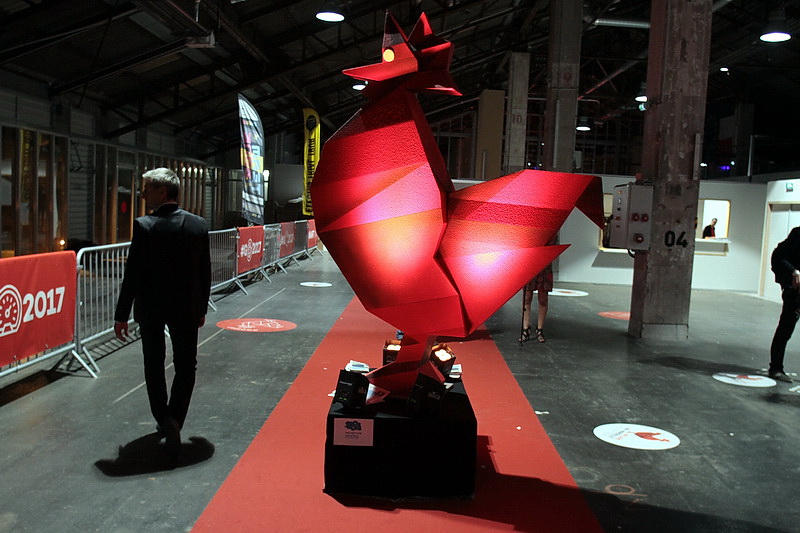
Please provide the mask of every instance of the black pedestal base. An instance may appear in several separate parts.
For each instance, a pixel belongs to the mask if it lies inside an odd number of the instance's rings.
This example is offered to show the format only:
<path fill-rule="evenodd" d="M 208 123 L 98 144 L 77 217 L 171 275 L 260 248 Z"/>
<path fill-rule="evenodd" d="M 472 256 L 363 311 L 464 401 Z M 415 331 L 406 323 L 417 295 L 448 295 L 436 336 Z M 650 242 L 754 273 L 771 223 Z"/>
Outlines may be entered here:
<path fill-rule="evenodd" d="M 474 492 L 477 431 L 477 421 L 462 383 L 457 383 L 445 394 L 437 411 L 419 416 L 409 416 L 405 402 L 390 398 L 384 403 L 357 411 L 343 409 L 339 403 L 333 403 L 327 419 L 325 454 L 325 492 L 397 498 L 425 497 L 446 498 L 470 498 Z"/>

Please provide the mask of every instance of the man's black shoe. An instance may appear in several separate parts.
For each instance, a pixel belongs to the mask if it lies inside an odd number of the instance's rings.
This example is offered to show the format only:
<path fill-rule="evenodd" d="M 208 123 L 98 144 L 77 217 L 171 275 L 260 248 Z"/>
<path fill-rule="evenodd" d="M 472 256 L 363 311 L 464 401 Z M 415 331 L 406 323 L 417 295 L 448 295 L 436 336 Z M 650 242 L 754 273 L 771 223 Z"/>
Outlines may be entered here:
<path fill-rule="evenodd" d="M 768 374 L 770 378 L 774 379 L 774 380 L 783 382 L 792 383 L 793 381 L 788 375 L 781 371 L 770 371 Z"/>
<path fill-rule="evenodd" d="M 180 453 L 181 447 L 181 438 L 179 425 L 175 419 L 171 417 L 166 417 L 160 427 L 160 428 L 164 435 L 166 440 L 165 444 L 167 452 L 173 459 L 176 459 Z"/>

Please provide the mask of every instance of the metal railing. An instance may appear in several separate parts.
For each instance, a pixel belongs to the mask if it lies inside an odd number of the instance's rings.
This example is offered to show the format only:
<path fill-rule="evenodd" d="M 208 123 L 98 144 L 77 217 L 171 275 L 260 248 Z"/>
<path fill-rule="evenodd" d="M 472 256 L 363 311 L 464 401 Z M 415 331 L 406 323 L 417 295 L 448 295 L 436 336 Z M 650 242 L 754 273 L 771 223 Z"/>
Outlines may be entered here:
<path fill-rule="evenodd" d="M 230 228 L 232 229 L 209 231 L 209 239 L 211 262 L 211 291 L 226 287 L 236 279 L 236 261 L 238 232 L 236 228 Z M 210 302 L 211 308 L 216 309 L 214 303 Z"/>
<path fill-rule="evenodd" d="M 96 360 L 87 344 L 109 340 L 109 334 L 113 333 L 114 313 L 130 247 L 130 242 L 117 244 L 82 248 L 76 255 L 77 287 L 75 317 L 75 332 L 72 342 L 43 353 L 33 355 L 24 361 L 0 369 L 0 377 L 56 356 L 62 356 L 56 366 L 67 372 L 72 372 L 75 361 L 94 378 L 100 372 Z M 309 258 L 316 249 L 316 237 L 313 242 L 314 248 L 309 250 L 308 221 L 296 221 L 291 228 L 292 235 L 287 234 L 288 225 L 272 224 L 263 226 L 263 256 L 260 264 L 248 272 L 237 274 L 238 228 L 209 231 L 209 241 L 211 260 L 211 291 L 217 291 L 234 283 L 247 293 L 240 279 L 260 271 L 264 278 L 271 282 L 267 274 L 268 268 L 286 272 L 284 265 L 293 262 L 298 263 L 298 257 L 305 256 Z M 287 239 L 294 240 L 291 248 L 287 246 Z M 216 311 L 214 302 L 210 300 L 208 305 Z"/>
<path fill-rule="evenodd" d="M 75 349 L 71 355 L 91 374 L 93 373 L 89 365 L 99 372 L 95 359 L 88 349 L 87 344 L 113 332 L 114 312 L 130 247 L 130 242 L 117 244 L 83 248 L 79 251 L 76 258 L 78 278 L 76 304 L 75 333 Z M 81 354 L 85 357 L 86 361 L 81 358 Z"/>

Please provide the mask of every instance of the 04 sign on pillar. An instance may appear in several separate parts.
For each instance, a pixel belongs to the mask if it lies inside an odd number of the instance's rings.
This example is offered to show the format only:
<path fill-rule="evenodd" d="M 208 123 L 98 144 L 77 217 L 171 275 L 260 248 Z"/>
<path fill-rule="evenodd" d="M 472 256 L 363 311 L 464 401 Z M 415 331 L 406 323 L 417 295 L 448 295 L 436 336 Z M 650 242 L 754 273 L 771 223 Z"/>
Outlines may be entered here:
<path fill-rule="evenodd" d="M 686 238 L 686 232 L 679 230 L 669 230 L 665 232 L 664 239 L 664 245 L 669 248 L 676 246 L 680 246 L 686 248 L 689 244 Z"/>

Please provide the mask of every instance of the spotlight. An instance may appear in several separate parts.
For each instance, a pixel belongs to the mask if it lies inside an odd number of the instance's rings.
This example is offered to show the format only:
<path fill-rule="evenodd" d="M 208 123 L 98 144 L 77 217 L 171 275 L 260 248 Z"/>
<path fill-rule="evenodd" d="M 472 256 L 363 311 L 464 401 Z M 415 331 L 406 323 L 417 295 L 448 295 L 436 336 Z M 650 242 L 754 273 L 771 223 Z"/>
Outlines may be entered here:
<path fill-rule="evenodd" d="M 638 102 L 643 103 L 647 102 L 646 87 L 646 83 L 643 82 L 640 87 L 640 89 L 634 99 L 634 100 Z"/>
<path fill-rule="evenodd" d="M 316 14 L 316 18 L 322 21 L 329 22 L 341 22 L 345 18 L 340 7 L 337 2 L 328 1 L 324 3 Z"/>
<path fill-rule="evenodd" d="M 777 8 L 770 13 L 767 25 L 763 34 L 759 37 L 762 41 L 772 43 L 788 41 L 791 37 L 786 28 L 785 16 L 785 12 L 783 8 Z"/>
<path fill-rule="evenodd" d="M 384 345 L 383 352 L 382 364 L 386 365 L 395 361 L 396 360 L 401 349 L 401 340 L 390 339 L 392 340 L 386 340 Z"/>
<path fill-rule="evenodd" d="M 430 360 L 439 372 L 446 378 L 449 374 L 455 361 L 456 357 L 453 351 L 445 343 L 440 343 L 434 345 L 431 349 L 430 356 Z"/>

